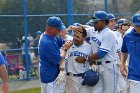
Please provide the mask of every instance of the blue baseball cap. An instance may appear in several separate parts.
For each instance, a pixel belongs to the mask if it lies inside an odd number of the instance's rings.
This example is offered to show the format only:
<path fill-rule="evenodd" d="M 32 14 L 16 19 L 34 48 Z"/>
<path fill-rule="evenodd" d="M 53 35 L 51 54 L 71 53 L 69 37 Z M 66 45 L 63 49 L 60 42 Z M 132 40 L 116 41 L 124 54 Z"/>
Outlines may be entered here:
<path fill-rule="evenodd" d="M 37 31 L 36 34 L 37 35 L 41 35 L 41 31 Z"/>
<path fill-rule="evenodd" d="M 105 11 L 98 11 L 96 12 L 95 12 L 94 16 L 92 18 L 92 22 L 96 22 L 108 19 L 107 14 Z"/>
<path fill-rule="evenodd" d="M 122 26 L 121 25 L 129 23 L 127 19 L 123 18 L 119 19 L 117 22 L 118 26 Z"/>
<path fill-rule="evenodd" d="M 62 22 L 62 20 L 58 17 L 52 16 L 54 17 L 49 17 L 47 21 L 47 25 L 58 29 L 61 30 L 65 30 L 66 28 Z"/>
<path fill-rule="evenodd" d="M 108 18 L 108 20 L 116 20 L 118 18 L 114 18 L 116 17 L 112 14 L 107 14 Z"/>
<path fill-rule="evenodd" d="M 134 26 L 140 26 L 140 13 L 137 13 L 133 15 L 131 19 L 132 19 L 132 22 Z"/>

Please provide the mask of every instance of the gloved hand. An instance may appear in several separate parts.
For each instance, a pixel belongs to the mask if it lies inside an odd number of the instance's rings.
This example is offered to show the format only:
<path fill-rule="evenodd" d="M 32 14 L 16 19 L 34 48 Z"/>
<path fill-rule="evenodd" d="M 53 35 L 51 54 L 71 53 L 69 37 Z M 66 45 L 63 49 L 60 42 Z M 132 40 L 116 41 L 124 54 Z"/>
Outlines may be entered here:
<path fill-rule="evenodd" d="M 91 67 L 95 72 L 98 68 L 98 65 L 92 65 Z"/>
<path fill-rule="evenodd" d="M 64 71 L 60 71 L 60 72 L 57 78 L 56 79 L 56 84 L 60 84 L 65 83 L 65 72 Z"/>

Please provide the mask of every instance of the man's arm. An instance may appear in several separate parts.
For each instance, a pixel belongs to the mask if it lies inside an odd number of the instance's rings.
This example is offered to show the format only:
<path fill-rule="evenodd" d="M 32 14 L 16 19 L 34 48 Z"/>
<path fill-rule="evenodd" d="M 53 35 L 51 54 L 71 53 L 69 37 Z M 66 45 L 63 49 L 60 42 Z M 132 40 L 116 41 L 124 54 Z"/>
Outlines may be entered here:
<path fill-rule="evenodd" d="M 126 65 L 126 62 L 128 55 L 127 53 L 121 53 L 121 59 L 120 70 L 121 74 L 125 77 L 127 76 L 127 69 L 125 63 Z"/>
<path fill-rule="evenodd" d="M 87 57 L 89 58 L 85 59 L 88 60 L 88 63 L 89 61 L 90 65 L 95 64 L 95 62 L 94 64 L 95 60 L 102 58 L 107 54 L 107 52 L 100 50 L 98 50 L 98 51 L 90 56 Z M 82 57 L 77 57 L 76 60 L 77 62 L 82 63 L 85 61 L 85 60 L 82 59 Z"/>
<path fill-rule="evenodd" d="M 64 71 L 65 66 L 65 62 L 64 59 L 66 55 L 67 51 L 67 49 L 68 51 L 71 46 L 72 46 L 72 42 L 70 41 L 68 41 L 63 45 L 61 54 L 60 54 L 62 58 L 59 63 L 61 65 L 59 66 L 61 71 Z"/>
<path fill-rule="evenodd" d="M 9 86 L 8 83 L 8 75 L 5 65 L 4 64 L 0 66 L 0 74 L 3 81 L 2 87 L 1 90 L 2 93 L 8 93 Z"/>

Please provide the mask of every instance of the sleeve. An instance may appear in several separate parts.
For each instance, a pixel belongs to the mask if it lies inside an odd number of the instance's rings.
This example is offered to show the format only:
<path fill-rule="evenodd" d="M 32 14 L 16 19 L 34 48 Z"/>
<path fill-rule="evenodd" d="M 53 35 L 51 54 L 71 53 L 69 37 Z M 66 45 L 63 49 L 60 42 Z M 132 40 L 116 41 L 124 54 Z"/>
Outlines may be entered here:
<path fill-rule="evenodd" d="M 107 52 L 100 50 L 95 54 L 97 54 L 99 59 L 104 57 L 107 53 Z"/>
<path fill-rule="evenodd" d="M 121 50 L 121 52 L 125 53 L 129 52 L 128 51 L 126 44 L 127 41 L 125 40 L 127 40 L 126 37 L 127 36 L 124 36 L 122 45 Z"/>
<path fill-rule="evenodd" d="M 106 33 L 104 36 L 102 41 L 101 42 L 101 47 L 100 45 L 99 50 L 101 50 L 107 52 L 107 53 L 110 52 L 114 44 L 116 44 L 116 39 L 114 34 L 112 33 Z"/>
<path fill-rule="evenodd" d="M 121 52 L 122 41 L 122 37 L 119 37 L 117 40 L 118 44 L 117 49 L 117 53 Z"/>
<path fill-rule="evenodd" d="M 5 64 L 5 60 L 2 54 L 1 53 L 0 51 L 0 66 L 4 64 Z"/>
<path fill-rule="evenodd" d="M 63 39 L 58 36 L 56 36 L 56 40 L 59 48 L 63 47 L 62 46 L 65 42 Z"/>
<path fill-rule="evenodd" d="M 56 44 L 52 43 L 50 43 L 45 47 L 44 52 L 46 52 L 45 55 L 46 56 L 48 61 L 53 64 L 56 65 L 58 65 L 60 61 L 62 58 L 60 54 L 60 53 L 59 49 Z"/>
<path fill-rule="evenodd" d="M 89 27 L 91 28 L 85 28 L 86 32 L 87 32 L 87 36 L 85 37 L 90 37 L 93 33 L 94 31 L 95 33 L 95 28 L 93 27 Z"/>

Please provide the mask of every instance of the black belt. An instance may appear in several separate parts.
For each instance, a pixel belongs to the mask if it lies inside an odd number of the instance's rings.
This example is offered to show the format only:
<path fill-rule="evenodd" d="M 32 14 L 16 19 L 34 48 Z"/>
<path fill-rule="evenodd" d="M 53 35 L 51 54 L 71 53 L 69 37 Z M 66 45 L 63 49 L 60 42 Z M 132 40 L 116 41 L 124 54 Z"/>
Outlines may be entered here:
<path fill-rule="evenodd" d="M 69 73 L 69 72 L 65 75 L 70 76 L 80 77 L 83 76 L 83 73 L 75 74 Z"/>
<path fill-rule="evenodd" d="M 102 62 L 97 62 L 96 61 L 97 65 L 102 65 Z M 104 61 L 104 63 L 111 63 L 111 61 Z"/>

